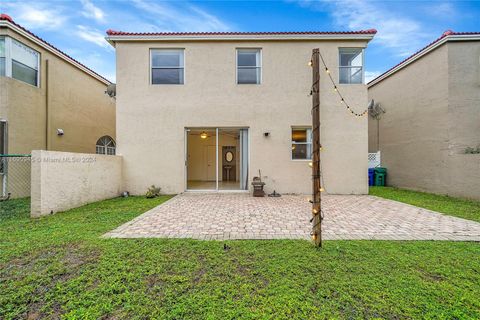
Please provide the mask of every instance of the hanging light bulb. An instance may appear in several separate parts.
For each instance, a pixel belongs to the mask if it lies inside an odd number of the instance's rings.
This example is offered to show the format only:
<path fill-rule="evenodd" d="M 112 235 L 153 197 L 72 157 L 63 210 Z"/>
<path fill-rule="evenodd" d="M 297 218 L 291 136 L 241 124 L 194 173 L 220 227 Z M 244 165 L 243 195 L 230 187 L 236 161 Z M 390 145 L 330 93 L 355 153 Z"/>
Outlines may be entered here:
<path fill-rule="evenodd" d="M 327 74 L 328 73 L 329 75 L 330 71 L 328 68 L 327 68 L 325 68 Z"/>
<path fill-rule="evenodd" d="M 201 140 L 202 139 L 206 139 L 208 136 L 206 132 L 202 132 L 200 135 Z"/>
<path fill-rule="evenodd" d="M 313 162 L 310 162 L 308 163 L 309 167 L 313 167 Z"/>
<path fill-rule="evenodd" d="M 335 93 L 336 92 L 338 91 L 338 90 L 336 86 L 334 88 Z"/>
<path fill-rule="evenodd" d="M 318 210 L 316 209 L 312 209 L 312 213 L 314 214 L 317 214 L 318 212 Z"/>
<path fill-rule="evenodd" d="M 308 63 L 308 66 L 312 66 L 313 64 L 314 63 L 310 60 Z"/>
<path fill-rule="evenodd" d="M 322 187 L 320 187 L 319 191 L 322 192 L 324 192 L 324 188 Z"/>

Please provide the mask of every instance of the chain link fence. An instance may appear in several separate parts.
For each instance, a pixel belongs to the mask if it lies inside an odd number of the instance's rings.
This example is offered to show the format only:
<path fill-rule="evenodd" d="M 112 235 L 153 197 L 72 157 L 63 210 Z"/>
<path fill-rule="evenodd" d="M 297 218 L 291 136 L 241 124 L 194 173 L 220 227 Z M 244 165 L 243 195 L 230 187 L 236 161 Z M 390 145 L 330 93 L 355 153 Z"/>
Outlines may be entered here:
<path fill-rule="evenodd" d="M 31 155 L 0 155 L 0 195 L 2 200 L 17 198 L 30 197 L 31 185 Z"/>

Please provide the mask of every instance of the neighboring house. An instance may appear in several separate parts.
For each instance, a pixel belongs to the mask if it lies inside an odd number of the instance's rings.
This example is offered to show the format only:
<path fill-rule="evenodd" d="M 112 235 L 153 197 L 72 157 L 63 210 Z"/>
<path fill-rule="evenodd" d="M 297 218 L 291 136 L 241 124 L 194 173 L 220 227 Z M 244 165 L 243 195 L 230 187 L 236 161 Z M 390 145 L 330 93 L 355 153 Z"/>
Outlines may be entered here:
<path fill-rule="evenodd" d="M 102 144 L 114 145 L 115 133 L 115 100 L 105 94 L 109 81 L 16 23 L 7 14 L 0 14 L 0 154 L 30 154 L 32 150 L 48 150 L 93 153 L 98 152 L 115 152 Z M 8 168 L 10 176 L 24 174 L 17 172 L 13 163 L 7 167 L 5 162 L 12 162 L 3 157 L 0 169 L 2 177 L 2 193 L 14 188 L 5 188 L 5 174 Z M 17 177 L 17 182 L 10 179 L 10 183 L 17 183 L 18 189 L 27 195 L 29 190 L 27 177 Z M 19 188 L 18 184 L 21 179 L 25 188 Z"/>
<path fill-rule="evenodd" d="M 381 151 L 382 166 L 388 167 L 387 185 L 455 196 L 480 199 L 480 154 L 465 154 L 480 145 L 480 33 L 459 33 L 447 31 L 438 39 L 372 81 L 368 85 L 369 98 L 374 99 L 386 112 L 377 119 L 369 118 L 369 152 Z"/>
<path fill-rule="evenodd" d="M 118 153 L 123 156 L 125 188 L 134 194 L 144 193 L 151 184 L 162 187 L 162 192 L 177 193 L 187 190 L 248 190 L 253 177 L 260 174 L 268 192 L 275 190 L 282 193 L 311 193 L 311 170 L 308 165 L 311 155 L 311 103 L 312 70 L 308 65 L 314 48 L 319 48 L 340 90 L 355 110 L 361 112 L 367 107 L 367 89 L 364 83 L 363 61 L 364 49 L 375 34 L 375 30 L 349 32 L 175 33 L 133 33 L 108 30 L 106 39 L 116 48 L 117 64 L 117 127 Z M 342 104 L 322 67 L 320 96 L 321 102 L 321 126 L 323 184 L 326 192 L 344 194 L 364 194 L 368 192 L 367 175 L 368 128 L 367 117 L 354 117 Z"/>

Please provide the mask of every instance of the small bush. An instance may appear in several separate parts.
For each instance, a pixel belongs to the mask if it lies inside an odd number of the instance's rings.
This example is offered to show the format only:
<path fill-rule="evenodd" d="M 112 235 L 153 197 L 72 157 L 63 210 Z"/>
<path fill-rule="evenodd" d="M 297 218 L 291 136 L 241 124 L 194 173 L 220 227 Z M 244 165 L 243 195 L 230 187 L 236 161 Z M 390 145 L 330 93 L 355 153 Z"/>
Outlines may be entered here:
<path fill-rule="evenodd" d="M 160 192 L 161 188 L 159 187 L 155 187 L 155 185 L 153 185 L 147 190 L 146 194 L 146 198 L 155 198 L 159 196 L 160 196 Z"/>
<path fill-rule="evenodd" d="M 476 148 L 472 147 L 467 147 L 465 150 L 465 154 L 480 154 L 480 146 L 479 144 Z"/>

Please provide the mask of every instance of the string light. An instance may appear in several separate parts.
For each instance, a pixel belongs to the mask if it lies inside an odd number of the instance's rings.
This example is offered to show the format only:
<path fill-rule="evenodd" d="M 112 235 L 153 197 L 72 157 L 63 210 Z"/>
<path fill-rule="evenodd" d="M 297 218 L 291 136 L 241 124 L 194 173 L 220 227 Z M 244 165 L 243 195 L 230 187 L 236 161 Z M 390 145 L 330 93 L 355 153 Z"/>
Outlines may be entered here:
<path fill-rule="evenodd" d="M 368 109 L 360 113 L 355 113 L 346 101 L 340 92 L 331 74 L 329 69 L 326 64 L 320 52 L 319 55 L 320 57 L 326 73 L 327 73 L 331 82 L 333 86 L 333 90 L 339 95 L 340 99 L 340 103 L 344 104 L 351 114 L 360 117 L 364 116 L 368 113 Z M 312 61 L 310 61 L 309 63 L 310 67 L 312 65 Z"/>
<path fill-rule="evenodd" d="M 318 212 L 318 210 L 316 209 L 312 209 L 313 214 L 317 214 Z"/>
<path fill-rule="evenodd" d="M 319 190 L 320 192 L 324 192 L 324 188 L 322 186 Z"/>

